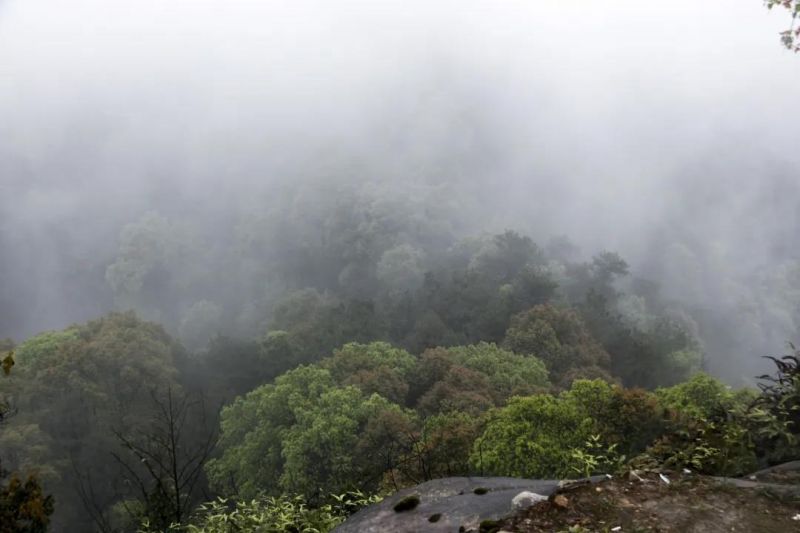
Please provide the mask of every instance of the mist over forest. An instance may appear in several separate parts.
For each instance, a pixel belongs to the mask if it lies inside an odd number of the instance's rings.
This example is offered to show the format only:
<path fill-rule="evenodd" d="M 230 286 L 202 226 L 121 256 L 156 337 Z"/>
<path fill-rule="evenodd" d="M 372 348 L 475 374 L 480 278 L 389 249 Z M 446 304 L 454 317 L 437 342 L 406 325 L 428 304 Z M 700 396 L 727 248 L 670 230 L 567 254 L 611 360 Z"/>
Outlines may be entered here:
<path fill-rule="evenodd" d="M 464 238 L 516 230 L 543 246 L 565 236 L 583 260 L 602 250 L 617 251 L 631 267 L 623 284 L 639 278 L 655 283 L 663 298 L 698 323 L 709 367 L 733 381 L 752 375 L 759 356 L 781 350 L 797 333 L 798 157 L 792 134 L 798 117 L 792 102 L 798 83 L 792 58 L 768 49 L 783 20 L 758 5 L 678 2 L 659 7 L 617 1 L 613 6 L 442 4 L 436 6 L 241 2 L 234 10 L 208 2 L 144 2 L 128 8 L 105 2 L 3 2 L 0 20 L 0 139 L 2 281 L 0 335 L 19 339 L 118 309 L 133 309 L 177 332 L 190 310 L 209 302 L 220 319 L 204 331 L 250 335 L 264 330 L 275 304 L 289 287 L 309 287 L 356 296 L 340 278 L 349 252 L 342 243 L 336 259 L 297 257 L 330 231 L 350 231 L 352 239 L 375 239 L 357 267 L 372 276 L 383 252 L 403 243 L 424 254 L 445 250 Z M 294 261 L 311 261 L 331 279 L 275 274 Z M 344 210 L 353 220 L 333 221 Z"/>
<path fill-rule="evenodd" d="M 800 337 L 800 154 L 796 147 L 800 58 L 780 48 L 777 37 L 788 21 L 759 2 L 468 2 L 331 2 L 32 0 L 0 0 L 0 334 L 23 367 L 26 341 L 48 331 L 90 341 L 104 329 L 138 319 L 161 326 L 186 388 L 204 388 L 205 372 L 229 352 L 266 354 L 278 341 L 293 345 L 252 373 L 212 387 L 214 399 L 228 402 L 300 364 L 314 364 L 348 342 L 386 342 L 415 356 L 430 350 L 494 343 L 513 353 L 539 353 L 525 331 L 535 321 L 561 324 L 574 334 L 581 365 L 543 357 L 552 384 L 568 388 L 573 379 L 600 377 L 629 387 L 673 386 L 702 370 L 733 386 L 749 385 L 771 366 L 762 356 L 779 354 Z M 64 495 L 70 474 L 52 477 Z M 86 524 L 73 516 L 60 515 L 59 524 Z"/>

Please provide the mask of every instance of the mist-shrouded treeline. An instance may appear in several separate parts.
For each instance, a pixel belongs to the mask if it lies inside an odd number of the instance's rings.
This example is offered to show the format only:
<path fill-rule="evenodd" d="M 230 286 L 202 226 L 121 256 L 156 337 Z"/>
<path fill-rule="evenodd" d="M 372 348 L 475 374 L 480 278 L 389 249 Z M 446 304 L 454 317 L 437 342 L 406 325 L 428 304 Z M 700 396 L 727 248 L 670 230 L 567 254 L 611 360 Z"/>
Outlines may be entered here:
<path fill-rule="evenodd" d="M 357 296 L 358 277 L 375 275 L 383 252 L 405 244 L 424 254 L 450 247 L 461 238 L 516 229 L 544 247 L 551 238 L 567 236 L 584 260 L 601 250 L 616 250 L 631 266 L 631 277 L 656 282 L 662 297 L 689 312 L 699 326 L 709 368 L 736 382 L 753 374 L 758 356 L 779 349 L 797 334 L 797 154 L 793 148 L 795 63 L 771 47 L 784 19 L 758 6 L 675 3 L 657 9 L 623 1 L 614 7 L 442 5 L 421 7 L 243 3 L 227 10 L 212 3 L 143 3 L 135 9 L 85 0 L 65 5 L 53 2 L 6 2 L 1 6 L 2 74 L 0 89 L 0 206 L 3 274 L 0 334 L 20 340 L 36 332 L 91 318 L 113 309 L 133 308 L 176 333 L 205 316 L 204 334 L 261 332 L 286 288 L 310 287 Z M 699 23 L 697 13 L 724 13 Z"/>
<path fill-rule="evenodd" d="M 676 387 L 641 401 L 666 408 L 681 405 L 673 396 L 697 386 L 732 405 L 737 397 L 715 382 L 684 382 L 702 370 L 738 387 L 771 368 L 760 356 L 782 352 L 800 333 L 800 156 L 796 149 L 798 60 L 775 43 L 786 21 L 756 2 L 595 3 L 384 2 L 137 2 L 0 0 L 0 340 L 0 351 L 16 348 L 18 365 L 7 388 L 18 412 L 0 438 L 0 457 L 8 468 L 36 468 L 46 488 L 56 494 L 55 528 L 130 530 L 126 517 L 145 515 L 162 524 L 185 519 L 192 506 L 213 495 L 302 494 L 312 502 L 324 491 L 367 490 L 477 471 L 472 443 L 492 441 L 481 417 L 496 407 L 500 421 L 518 409 L 564 409 L 564 421 L 581 418 L 588 394 L 635 404 L 623 389 L 580 380 L 600 378 L 624 387 Z M 193 451 L 177 504 L 151 505 L 175 494 L 147 492 L 159 473 L 128 464 L 125 453 L 157 463 L 165 457 L 149 448 L 180 415 L 189 420 L 182 438 Z M 405 450 L 427 449 L 420 471 L 376 465 L 313 458 L 323 446 L 364 457 L 391 442 Z M 533 467 L 502 464 L 502 443 L 495 443 L 494 472 L 500 475 L 561 475 L 568 471 L 563 456 Z M 353 425 L 349 436 L 311 423 L 340 415 Z M 665 427 L 658 426 L 637 442 L 611 441 L 639 452 Z M 510 397 L 552 392 L 533 407 Z M 754 457 L 710 471 L 744 472 Z M 419 435 L 420 442 L 397 444 L 392 432 Z M 286 399 L 299 391 L 309 402 L 299 406 Z"/>

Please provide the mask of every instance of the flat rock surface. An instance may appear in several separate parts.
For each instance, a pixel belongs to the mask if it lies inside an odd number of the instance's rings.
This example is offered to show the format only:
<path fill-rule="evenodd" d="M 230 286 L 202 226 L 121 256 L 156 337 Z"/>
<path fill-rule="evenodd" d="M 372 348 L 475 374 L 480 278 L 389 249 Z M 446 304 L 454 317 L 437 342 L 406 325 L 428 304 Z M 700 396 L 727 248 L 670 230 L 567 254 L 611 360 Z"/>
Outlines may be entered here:
<path fill-rule="evenodd" d="M 498 520 L 517 512 L 511 501 L 520 493 L 526 491 L 546 496 L 553 494 L 561 482 L 557 480 L 538 480 L 496 477 L 457 477 L 433 480 L 398 492 L 379 503 L 366 508 L 353 515 L 344 523 L 334 529 L 334 533 L 397 533 L 438 532 L 457 533 L 462 526 L 464 531 L 477 531 L 481 522 L 487 520 Z M 393 508 L 400 501 L 413 496 L 419 497 L 419 504 L 409 510 L 398 512 Z"/>
<path fill-rule="evenodd" d="M 800 491 L 800 461 L 793 461 L 787 463 L 776 465 L 754 473 L 744 477 L 745 480 L 763 483 L 787 485 L 793 485 Z"/>
<path fill-rule="evenodd" d="M 557 505 L 555 500 L 540 502 L 495 525 L 496 529 L 511 533 L 550 533 L 580 528 L 584 531 L 600 532 L 709 533 L 769 533 L 800 532 L 800 500 L 788 485 L 727 478 L 716 478 L 693 474 L 670 472 L 663 476 L 655 471 L 635 475 L 621 476 L 590 486 L 585 486 L 563 493 L 562 505 Z M 784 468 L 776 471 L 788 471 Z"/>

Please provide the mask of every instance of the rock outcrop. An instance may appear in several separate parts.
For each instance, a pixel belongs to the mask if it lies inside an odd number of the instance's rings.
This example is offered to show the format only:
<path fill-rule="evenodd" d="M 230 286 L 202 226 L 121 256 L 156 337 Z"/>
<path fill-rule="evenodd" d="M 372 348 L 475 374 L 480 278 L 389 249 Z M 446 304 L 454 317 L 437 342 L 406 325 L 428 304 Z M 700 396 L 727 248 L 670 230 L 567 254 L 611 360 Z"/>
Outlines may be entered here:
<path fill-rule="evenodd" d="M 422 533 L 456 533 L 460 531 L 478 531 L 482 523 L 499 520 L 545 499 L 566 483 L 558 480 L 537 480 L 497 477 L 457 477 L 429 481 L 412 488 L 402 490 L 379 503 L 361 510 L 335 529 L 334 533 Z"/>

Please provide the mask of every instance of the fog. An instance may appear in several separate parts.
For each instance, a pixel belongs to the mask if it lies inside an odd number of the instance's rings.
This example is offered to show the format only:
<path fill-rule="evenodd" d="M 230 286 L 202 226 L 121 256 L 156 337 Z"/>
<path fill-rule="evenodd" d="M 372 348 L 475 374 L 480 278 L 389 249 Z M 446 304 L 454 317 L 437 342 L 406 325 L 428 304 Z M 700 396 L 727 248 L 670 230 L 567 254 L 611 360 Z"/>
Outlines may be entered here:
<path fill-rule="evenodd" d="M 399 2 L 212 1 L 0 0 L 0 335 L 17 339 L 130 306 L 176 331 L 186 307 L 206 298 L 247 317 L 231 318 L 222 329 L 241 336 L 259 333 L 281 288 L 257 278 L 257 253 L 239 261 L 230 253 L 250 220 L 263 221 L 262 204 L 285 216 L 282 224 L 308 224 L 304 234 L 313 235 L 323 215 L 342 193 L 424 201 L 437 207 L 430 224 L 446 224 L 456 237 L 515 228 L 545 245 L 551 237 L 567 235 L 586 258 L 602 250 L 616 250 L 630 263 L 632 275 L 659 282 L 663 294 L 698 319 L 710 370 L 732 381 L 759 371 L 758 356 L 781 352 L 787 341 L 799 340 L 800 151 L 796 150 L 800 58 L 781 47 L 778 35 L 790 22 L 784 13 L 769 13 L 759 1 L 585 2 Z M 180 291 L 132 304 L 113 289 L 108 267 L 119 262 L 122 230 L 149 213 L 162 217 L 190 250 L 178 253 L 184 274 Z"/>

